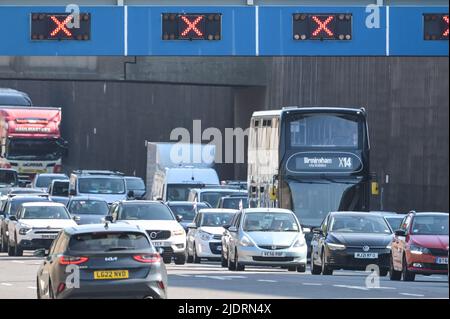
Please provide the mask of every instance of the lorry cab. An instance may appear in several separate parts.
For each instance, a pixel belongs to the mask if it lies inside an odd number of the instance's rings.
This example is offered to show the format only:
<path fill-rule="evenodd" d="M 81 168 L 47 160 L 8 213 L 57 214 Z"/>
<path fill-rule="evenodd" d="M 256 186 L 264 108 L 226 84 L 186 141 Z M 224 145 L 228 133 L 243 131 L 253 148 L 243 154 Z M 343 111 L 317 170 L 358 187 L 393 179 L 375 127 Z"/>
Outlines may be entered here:
<path fill-rule="evenodd" d="M 216 171 L 212 168 L 178 167 L 180 168 L 167 168 L 160 174 L 154 180 L 152 192 L 155 199 L 160 199 L 164 201 L 184 201 L 188 200 L 189 193 L 192 188 L 197 188 L 202 187 L 205 185 L 219 185 L 219 179 Z"/>
<path fill-rule="evenodd" d="M 123 174 L 119 172 L 107 171 L 79 170 L 81 171 L 75 171 L 71 174 L 69 184 L 69 196 L 94 196 L 105 200 L 110 205 L 115 202 L 128 199 L 127 191 Z"/>

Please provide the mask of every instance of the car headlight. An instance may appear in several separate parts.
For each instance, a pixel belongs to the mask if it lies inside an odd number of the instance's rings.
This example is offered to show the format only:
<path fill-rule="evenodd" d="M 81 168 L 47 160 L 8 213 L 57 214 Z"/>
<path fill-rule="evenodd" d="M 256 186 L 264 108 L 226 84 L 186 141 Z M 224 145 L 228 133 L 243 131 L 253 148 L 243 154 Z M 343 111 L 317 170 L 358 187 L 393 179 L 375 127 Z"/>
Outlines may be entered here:
<path fill-rule="evenodd" d="M 385 248 L 390 250 L 391 248 L 391 244 L 389 244 L 386 246 L 387 247 Z"/>
<path fill-rule="evenodd" d="M 210 241 L 212 238 L 212 234 L 208 233 L 204 231 L 199 231 L 199 235 L 201 240 L 206 241 Z"/>
<path fill-rule="evenodd" d="M 304 237 L 301 237 L 297 239 L 294 244 L 293 247 L 297 247 L 296 248 L 305 246 L 306 245 L 306 241 L 305 241 Z"/>
<path fill-rule="evenodd" d="M 33 229 L 28 227 L 24 227 L 20 229 L 19 232 L 20 235 L 26 235 Z"/>
<path fill-rule="evenodd" d="M 254 246 L 254 244 L 247 236 L 243 236 L 241 240 L 240 239 L 240 244 L 245 247 L 250 247 Z"/>
<path fill-rule="evenodd" d="M 176 230 L 173 230 L 171 233 L 172 236 L 177 236 L 184 235 L 185 233 L 184 229 L 180 229 Z"/>
<path fill-rule="evenodd" d="M 431 251 L 427 248 L 415 245 L 410 245 L 410 252 L 413 254 L 429 254 L 430 252 Z"/>
<path fill-rule="evenodd" d="M 327 243 L 327 247 L 331 250 L 343 250 L 347 247 L 345 245 L 339 244 Z"/>

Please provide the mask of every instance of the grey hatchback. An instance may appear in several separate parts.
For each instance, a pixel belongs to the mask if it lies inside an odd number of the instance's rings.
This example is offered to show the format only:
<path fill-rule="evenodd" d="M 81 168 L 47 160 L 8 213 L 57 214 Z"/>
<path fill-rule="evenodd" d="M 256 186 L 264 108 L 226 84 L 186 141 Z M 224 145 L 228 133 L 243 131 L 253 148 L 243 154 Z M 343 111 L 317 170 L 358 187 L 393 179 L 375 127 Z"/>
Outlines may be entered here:
<path fill-rule="evenodd" d="M 161 257 L 152 244 L 146 232 L 135 226 L 105 223 L 94 225 L 85 225 L 67 228 L 61 231 L 54 241 L 37 274 L 37 299 L 45 298 L 56 299 L 78 298 L 85 299 L 99 298 L 104 299 L 116 298 L 147 299 L 167 299 L 167 272 Z"/>

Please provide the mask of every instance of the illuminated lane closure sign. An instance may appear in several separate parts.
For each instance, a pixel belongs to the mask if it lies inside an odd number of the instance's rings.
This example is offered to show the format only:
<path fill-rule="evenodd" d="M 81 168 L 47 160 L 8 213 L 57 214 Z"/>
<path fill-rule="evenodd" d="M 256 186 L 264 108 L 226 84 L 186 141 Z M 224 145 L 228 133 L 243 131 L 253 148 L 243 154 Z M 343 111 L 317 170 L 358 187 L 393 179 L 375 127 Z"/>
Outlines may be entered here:
<path fill-rule="evenodd" d="M 329 14 L 317 14 L 295 13 L 293 16 L 293 40 L 352 40 L 352 14 L 347 13 Z"/>
<path fill-rule="evenodd" d="M 449 40 L 449 17 L 448 13 L 446 14 L 424 14 L 424 40 Z"/>
<path fill-rule="evenodd" d="M 360 172 L 363 168 L 361 159 L 353 153 L 341 152 L 319 152 L 315 153 L 305 152 L 301 152 L 293 155 L 288 159 L 286 166 L 287 170 L 293 173 L 347 173 Z"/>
<path fill-rule="evenodd" d="M 31 40 L 90 40 L 91 36 L 91 18 L 90 13 L 78 13 L 79 21 L 74 21 L 74 16 L 68 13 L 31 13 L 30 17 L 31 21 L 31 35 L 30 33 Z"/>
<path fill-rule="evenodd" d="M 219 13 L 186 14 L 170 13 L 162 13 L 162 40 L 221 40 L 221 14 Z"/>

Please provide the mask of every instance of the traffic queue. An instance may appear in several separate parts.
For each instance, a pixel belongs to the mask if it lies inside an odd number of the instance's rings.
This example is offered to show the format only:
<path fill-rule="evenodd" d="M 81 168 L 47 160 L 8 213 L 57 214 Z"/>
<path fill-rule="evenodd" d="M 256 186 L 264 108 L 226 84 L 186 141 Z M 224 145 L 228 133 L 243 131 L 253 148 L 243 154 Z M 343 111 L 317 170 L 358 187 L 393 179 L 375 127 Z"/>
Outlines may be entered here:
<path fill-rule="evenodd" d="M 306 228 L 292 210 L 279 208 L 253 207 L 248 198 L 245 183 L 229 182 L 211 185 L 197 183 L 193 186 L 166 187 L 165 202 L 161 198 L 147 200 L 144 180 L 112 171 L 78 170 L 69 175 L 45 173 L 36 175 L 29 187 L 18 187 L 14 182 L 1 184 L 0 235 L 1 251 L 20 258 L 25 251 L 34 251 L 34 255 L 45 257 L 36 277 L 38 298 L 84 298 L 88 297 L 161 298 L 167 298 L 167 272 L 165 264 L 200 263 L 205 260 L 218 261 L 217 266 L 225 267 L 232 271 L 245 271 L 246 267 L 276 267 L 304 274 L 309 267 L 312 275 L 332 275 L 335 270 L 364 270 L 369 266 L 377 266 L 379 276 L 390 276 L 391 280 L 413 281 L 416 275 L 448 274 L 448 213 L 418 212 L 399 214 L 388 212 L 329 212 L 319 227 Z M 67 267 L 77 267 L 80 272 L 80 286 L 67 285 Z M 11 170 L 0 170 L 0 176 L 7 176 Z"/>

